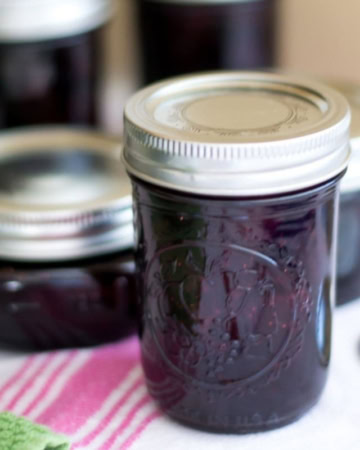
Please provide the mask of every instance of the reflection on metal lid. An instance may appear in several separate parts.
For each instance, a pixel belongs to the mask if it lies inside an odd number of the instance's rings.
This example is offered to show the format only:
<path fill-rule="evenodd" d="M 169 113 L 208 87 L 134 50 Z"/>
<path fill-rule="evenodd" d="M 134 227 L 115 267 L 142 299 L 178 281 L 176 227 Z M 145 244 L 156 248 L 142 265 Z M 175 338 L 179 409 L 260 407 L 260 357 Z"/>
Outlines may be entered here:
<path fill-rule="evenodd" d="M 0 257 L 20 260 L 59 260 L 98 255 L 107 252 L 129 248 L 132 244 L 132 204 L 130 183 L 115 151 L 120 152 L 119 144 L 112 139 L 78 130 L 56 129 L 42 129 L 38 128 L 3 134 L 0 138 Z"/>
<path fill-rule="evenodd" d="M 350 117 L 349 107 L 344 97 L 326 85 L 305 79 L 267 73 L 235 71 L 209 73 L 173 78 L 150 86 L 138 92 L 128 102 L 125 111 L 125 131 L 124 160 L 127 170 L 135 176 L 155 184 L 174 189 L 206 195 L 230 196 L 243 195 L 248 196 L 267 195 L 298 190 L 321 183 L 341 173 L 347 166 L 349 155 L 348 140 Z"/>

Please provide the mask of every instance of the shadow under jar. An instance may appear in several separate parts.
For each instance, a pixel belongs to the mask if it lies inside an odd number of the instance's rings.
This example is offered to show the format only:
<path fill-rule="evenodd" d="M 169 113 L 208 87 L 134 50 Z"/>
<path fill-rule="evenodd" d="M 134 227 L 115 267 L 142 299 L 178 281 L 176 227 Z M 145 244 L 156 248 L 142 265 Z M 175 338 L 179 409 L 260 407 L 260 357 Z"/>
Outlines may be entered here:
<path fill-rule="evenodd" d="M 140 49 L 143 72 L 143 83 L 148 84 L 172 76 L 199 71 L 222 69 L 246 69 L 272 67 L 275 62 L 276 0 L 197 0 L 193 1 L 183 0 L 137 0 L 138 15 L 139 19 Z"/>
<path fill-rule="evenodd" d="M 113 154 L 119 146 L 111 140 L 100 135 L 65 129 L 45 129 L 35 128 L 2 135 L 0 147 L 0 345 L 20 348 L 45 349 L 94 345 L 119 339 L 135 332 L 135 265 L 132 251 L 133 233 L 130 183 L 120 163 Z"/>
<path fill-rule="evenodd" d="M 326 381 L 330 356 L 331 320 L 335 280 L 335 238 L 337 230 L 338 184 L 348 162 L 348 131 L 350 116 L 347 102 L 340 94 L 321 84 L 276 75 L 246 72 L 222 72 L 176 79 L 154 85 L 134 95 L 125 108 L 126 144 L 123 157 L 133 183 L 137 264 L 140 276 L 139 285 L 142 361 L 149 392 L 168 415 L 188 425 L 211 431 L 244 433 L 275 428 L 294 421 L 317 402 Z"/>
<path fill-rule="evenodd" d="M 99 90 L 103 66 L 101 57 L 103 28 L 111 14 L 111 0 L 30 0 L 24 2 L 17 0 L 1 0 L 0 5 L 0 128 L 8 128 L 16 126 L 53 123 L 94 125 L 99 122 L 98 111 Z"/>

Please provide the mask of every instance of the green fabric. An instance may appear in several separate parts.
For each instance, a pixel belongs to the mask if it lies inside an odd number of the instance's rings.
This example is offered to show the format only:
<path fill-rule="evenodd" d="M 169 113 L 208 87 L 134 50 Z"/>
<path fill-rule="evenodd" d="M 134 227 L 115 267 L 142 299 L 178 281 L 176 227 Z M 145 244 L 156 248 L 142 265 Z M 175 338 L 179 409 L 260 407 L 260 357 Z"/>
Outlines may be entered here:
<path fill-rule="evenodd" d="M 66 437 L 53 433 L 50 429 L 31 422 L 21 417 L 18 417 L 8 412 L 0 413 L 0 450 L 68 450 L 70 445 Z"/>

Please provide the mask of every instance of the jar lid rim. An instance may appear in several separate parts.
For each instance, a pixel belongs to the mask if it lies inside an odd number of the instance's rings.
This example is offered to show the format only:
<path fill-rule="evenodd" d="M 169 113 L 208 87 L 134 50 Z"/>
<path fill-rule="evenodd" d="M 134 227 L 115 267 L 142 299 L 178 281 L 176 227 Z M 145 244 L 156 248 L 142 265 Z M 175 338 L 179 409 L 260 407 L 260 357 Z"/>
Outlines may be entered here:
<path fill-rule="evenodd" d="M 20 130 L 2 132 L 0 142 L 0 257 L 18 260 L 37 260 L 42 261 L 70 259 L 85 256 L 95 256 L 106 252 L 130 248 L 133 244 L 131 185 L 119 158 L 122 149 L 118 139 L 83 129 L 60 127 L 27 127 Z"/>

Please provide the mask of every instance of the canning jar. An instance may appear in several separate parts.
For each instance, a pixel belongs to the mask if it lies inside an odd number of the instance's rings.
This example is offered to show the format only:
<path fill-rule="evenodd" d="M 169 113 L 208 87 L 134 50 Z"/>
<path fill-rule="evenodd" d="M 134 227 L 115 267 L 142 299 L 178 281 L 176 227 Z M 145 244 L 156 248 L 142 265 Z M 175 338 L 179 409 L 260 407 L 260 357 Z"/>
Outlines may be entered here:
<path fill-rule="evenodd" d="M 135 241 L 139 280 L 142 362 L 149 391 L 164 411 L 175 419 L 192 426 L 212 431 L 244 433 L 278 427 L 297 419 L 316 403 L 324 387 L 330 358 L 331 314 L 335 290 L 335 251 L 338 215 L 338 184 L 349 158 L 348 133 L 350 114 L 346 100 L 334 90 L 318 83 L 277 75 L 247 72 L 220 72 L 172 79 L 141 90 L 130 99 L 125 110 L 125 131 L 124 162 L 132 178 L 135 219 Z"/>
<path fill-rule="evenodd" d="M 92 345 L 115 340 L 135 331 L 135 266 L 132 252 L 133 240 L 131 185 L 116 154 L 119 149 L 118 144 L 110 138 L 90 132 L 60 128 L 25 128 L 20 131 L 3 133 L 0 140 L 0 345 L 22 348 L 43 349 Z"/>
<path fill-rule="evenodd" d="M 0 0 L 0 128 L 37 124 L 63 123 L 92 125 L 98 123 L 98 100 L 102 69 L 102 31 L 112 12 L 112 0 L 23 0 Z"/>
<path fill-rule="evenodd" d="M 275 60 L 276 0 L 137 0 L 140 40 L 140 50 L 144 85 L 171 76 L 198 71 L 222 69 L 248 69 L 274 66 Z"/>
<path fill-rule="evenodd" d="M 339 224 L 337 272 L 337 304 L 341 305 L 355 299 L 360 298 L 360 231 L 359 227 L 360 219 L 360 88 L 357 84 L 335 82 L 331 84 L 338 89 L 347 99 L 350 105 L 352 118 L 351 120 L 350 139 L 352 154 L 347 172 L 341 182 L 340 189 L 340 215 Z"/>

